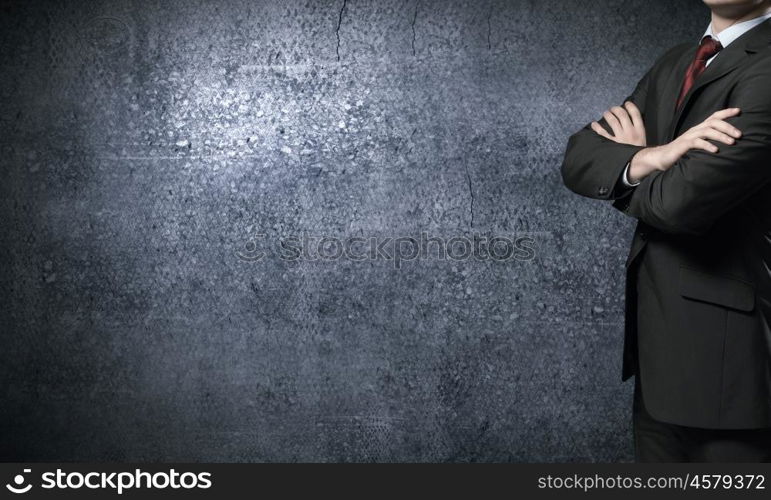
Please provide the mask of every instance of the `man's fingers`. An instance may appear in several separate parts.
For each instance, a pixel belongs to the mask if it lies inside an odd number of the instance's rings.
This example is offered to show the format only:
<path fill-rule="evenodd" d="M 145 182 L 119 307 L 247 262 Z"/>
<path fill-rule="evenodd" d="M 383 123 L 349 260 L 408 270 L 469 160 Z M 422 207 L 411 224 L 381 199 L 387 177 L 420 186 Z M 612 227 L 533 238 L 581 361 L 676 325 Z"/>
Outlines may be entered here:
<path fill-rule="evenodd" d="M 714 153 L 718 152 L 718 147 L 708 141 L 714 141 L 729 145 L 735 144 L 737 139 L 742 136 L 742 132 L 736 127 L 723 120 L 738 115 L 742 112 L 739 108 L 727 108 L 714 113 L 707 119 L 696 126 L 691 128 L 682 136 L 684 140 L 683 145 L 690 149 L 699 149 Z"/>
<path fill-rule="evenodd" d="M 630 117 L 633 124 L 636 128 L 640 128 L 644 127 L 644 123 L 639 109 L 632 101 L 628 101 L 623 104 Z"/>
<path fill-rule="evenodd" d="M 624 128 L 631 128 L 633 125 L 627 110 L 619 106 L 615 106 L 610 109 L 610 111 L 619 121 L 623 129 Z"/>
<path fill-rule="evenodd" d="M 693 145 L 693 149 L 699 149 L 707 151 L 713 153 L 718 153 L 718 147 L 703 139 L 696 139 Z"/>
<path fill-rule="evenodd" d="M 603 117 L 611 128 L 614 134 L 619 136 L 623 129 L 620 122 L 619 122 L 618 118 L 616 118 L 614 114 L 609 111 L 603 112 Z"/>
<path fill-rule="evenodd" d="M 712 128 L 716 129 L 733 137 L 737 138 L 741 137 L 741 131 L 737 128 L 730 124 L 722 120 L 716 119 L 712 119 L 708 121 L 708 125 Z"/>
<path fill-rule="evenodd" d="M 613 140 L 615 141 L 614 137 L 609 134 L 598 122 L 595 121 L 590 124 L 590 126 L 594 132 L 595 131 L 598 134 L 608 139 Z"/>
<path fill-rule="evenodd" d="M 727 134 L 715 129 L 711 128 L 706 130 L 701 134 L 700 133 L 700 138 L 705 139 L 711 139 L 729 145 L 735 144 L 735 139 Z"/>
<path fill-rule="evenodd" d="M 713 113 L 710 118 L 713 118 L 723 120 L 730 117 L 737 116 L 741 112 L 740 108 L 727 108 Z"/>

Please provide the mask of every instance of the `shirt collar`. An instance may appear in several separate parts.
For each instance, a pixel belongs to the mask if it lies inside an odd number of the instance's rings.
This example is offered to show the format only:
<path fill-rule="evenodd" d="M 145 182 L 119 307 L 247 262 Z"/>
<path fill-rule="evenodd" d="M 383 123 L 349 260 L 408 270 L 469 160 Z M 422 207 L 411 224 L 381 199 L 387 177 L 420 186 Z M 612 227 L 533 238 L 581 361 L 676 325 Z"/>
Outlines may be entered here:
<path fill-rule="evenodd" d="M 767 12 L 767 13 L 756 18 L 733 25 L 720 32 L 718 35 L 713 34 L 711 22 L 704 34 L 704 36 L 710 36 L 720 42 L 723 48 L 727 47 L 731 43 L 751 29 L 762 23 L 771 17 L 771 12 Z"/>

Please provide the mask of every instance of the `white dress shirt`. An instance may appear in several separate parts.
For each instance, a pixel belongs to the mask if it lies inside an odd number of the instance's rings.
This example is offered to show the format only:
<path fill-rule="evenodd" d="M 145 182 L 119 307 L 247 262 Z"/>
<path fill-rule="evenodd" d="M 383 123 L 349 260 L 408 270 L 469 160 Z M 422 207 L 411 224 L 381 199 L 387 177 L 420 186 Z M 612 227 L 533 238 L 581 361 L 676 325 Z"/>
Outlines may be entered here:
<path fill-rule="evenodd" d="M 718 34 L 714 34 L 711 22 L 702 38 L 709 36 L 720 42 L 723 48 L 728 47 L 731 43 L 750 30 L 771 18 L 771 10 L 765 14 L 750 20 L 735 24 L 725 29 Z M 630 165 L 628 162 L 622 177 L 622 183 L 628 187 L 637 186 L 641 181 L 635 183 L 631 183 L 628 178 L 628 172 Z M 714 59 L 720 55 L 720 51 L 718 53 L 706 61 L 707 67 Z"/>
<path fill-rule="evenodd" d="M 723 48 L 728 47 L 731 43 L 751 29 L 762 23 L 771 17 L 771 11 L 767 12 L 767 13 L 756 18 L 733 25 L 725 29 L 718 34 L 714 34 L 711 22 L 702 38 L 708 36 L 720 42 Z M 719 53 L 707 60 L 706 65 L 709 65 Z"/>

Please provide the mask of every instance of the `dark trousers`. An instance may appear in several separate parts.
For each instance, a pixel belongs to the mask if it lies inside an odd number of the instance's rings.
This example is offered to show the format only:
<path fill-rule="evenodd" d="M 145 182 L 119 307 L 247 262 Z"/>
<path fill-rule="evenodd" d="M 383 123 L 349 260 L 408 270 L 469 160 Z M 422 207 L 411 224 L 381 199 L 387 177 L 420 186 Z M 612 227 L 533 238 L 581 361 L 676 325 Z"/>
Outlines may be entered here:
<path fill-rule="evenodd" d="M 706 429 L 676 425 L 655 420 L 645 409 L 639 380 L 639 376 L 635 376 L 635 383 L 633 409 L 633 425 L 635 462 L 718 462 L 722 463 L 733 462 L 771 462 L 771 428 L 734 430 L 718 429 Z"/>

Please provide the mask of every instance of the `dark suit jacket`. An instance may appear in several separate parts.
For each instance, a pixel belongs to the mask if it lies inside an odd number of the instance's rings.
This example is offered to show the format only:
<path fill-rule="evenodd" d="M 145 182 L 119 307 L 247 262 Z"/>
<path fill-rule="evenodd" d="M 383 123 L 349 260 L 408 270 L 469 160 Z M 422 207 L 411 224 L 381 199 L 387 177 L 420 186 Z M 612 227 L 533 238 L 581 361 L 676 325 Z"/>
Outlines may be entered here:
<path fill-rule="evenodd" d="M 697 80 L 679 111 L 674 108 L 687 66 L 695 56 L 696 44 L 682 44 L 666 52 L 643 77 L 630 97 L 643 113 L 649 147 L 667 143 L 720 109 L 739 106 L 742 115 L 728 120 L 744 133 L 735 145 L 718 144 L 719 153 L 691 150 L 667 171 L 652 173 L 633 189 L 624 189 L 619 181 L 626 164 L 641 147 L 615 143 L 594 133 L 588 126 L 570 137 L 562 169 L 563 181 L 572 191 L 587 197 L 613 201 L 614 208 L 639 220 L 627 262 L 626 305 L 623 381 L 635 374 L 639 375 L 646 407 L 655 419 L 675 424 L 707 428 L 754 428 L 771 426 L 771 20 L 752 29 L 721 51 Z"/>

